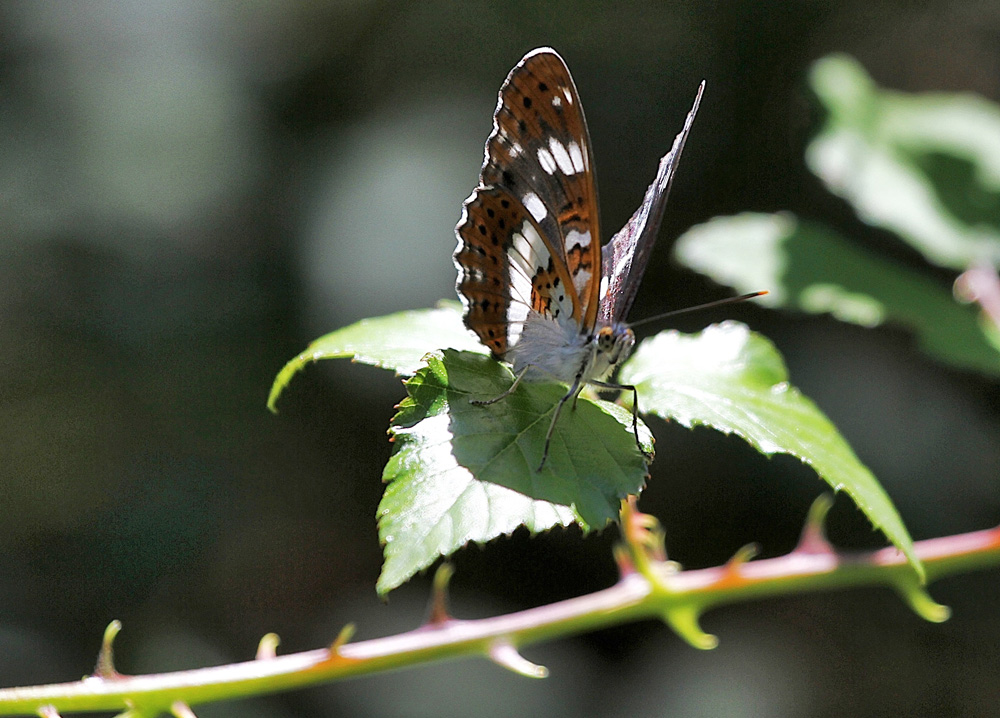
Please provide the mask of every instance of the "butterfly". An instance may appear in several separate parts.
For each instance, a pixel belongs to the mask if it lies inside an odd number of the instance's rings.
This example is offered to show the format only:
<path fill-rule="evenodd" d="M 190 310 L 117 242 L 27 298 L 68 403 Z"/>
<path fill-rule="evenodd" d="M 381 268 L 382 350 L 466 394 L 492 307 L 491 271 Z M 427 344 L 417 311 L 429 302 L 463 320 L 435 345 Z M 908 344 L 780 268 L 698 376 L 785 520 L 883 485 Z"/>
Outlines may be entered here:
<path fill-rule="evenodd" d="M 557 380 L 569 387 L 556 406 L 547 432 L 539 471 L 544 467 L 559 414 L 570 399 L 574 402 L 585 385 L 633 392 L 633 430 L 639 450 L 648 458 L 638 438 L 638 396 L 635 387 L 604 381 L 630 355 L 636 337 L 625 322 L 651 254 L 677 164 L 700 103 L 704 82 L 700 85 L 693 106 L 669 153 L 661 159 L 656 177 L 635 214 L 602 250 L 600 242 L 597 190 L 589 132 L 577 89 L 563 59 L 552 48 L 538 48 L 525 55 L 502 84 L 478 185 L 466 201 L 456 232 L 459 241 L 453 257 L 458 271 L 457 292 L 463 304 L 465 324 L 490 351 L 494 358 L 512 364 L 516 380 L 501 396 L 472 402 L 486 406 L 509 396 L 526 377 L 529 381 Z"/>

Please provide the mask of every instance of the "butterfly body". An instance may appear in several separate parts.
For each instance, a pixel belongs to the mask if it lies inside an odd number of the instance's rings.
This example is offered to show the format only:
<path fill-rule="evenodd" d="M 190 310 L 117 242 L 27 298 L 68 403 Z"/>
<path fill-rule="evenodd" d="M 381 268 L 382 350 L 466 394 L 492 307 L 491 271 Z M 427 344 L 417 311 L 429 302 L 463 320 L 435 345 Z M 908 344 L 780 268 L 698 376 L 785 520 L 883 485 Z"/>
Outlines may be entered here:
<path fill-rule="evenodd" d="M 534 311 L 528 314 L 519 342 L 508 352 L 507 358 L 513 366 L 515 375 L 527 370 L 529 379 L 554 379 L 566 383 L 571 383 L 578 378 L 584 383 L 605 378 L 611 374 L 614 368 L 628 357 L 634 343 L 634 336 L 628 326 L 603 327 L 594 335 L 580 332 L 579 325 L 572 321 L 550 319 Z"/>
<path fill-rule="evenodd" d="M 512 363 L 517 379 L 503 396 L 476 403 L 491 403 L 508 395 L 522 379 L 561 381 L 570 388 L 557 405 L 547 434 L 543 463 L 561 407 L 587 384 L 624 389 L 603 382 L 630 354 L 635 338 L 625 321 L 654 242 L 674 170 L 696 110 L 701 91 L 670 153 L 661 160 L 658 175 L 633 217 L 602 251 L 600 241 L 596 182 L 588 130 L 576 87 L 562 58 L 548 47 L 531 51 L 513 68 L 501 88 L 479 184 L 465 203 L 457 230 L 458 244 L 454 257 L 458 272 L 457 292 L 464 305 L 464 322 L 497 359 Z"/>

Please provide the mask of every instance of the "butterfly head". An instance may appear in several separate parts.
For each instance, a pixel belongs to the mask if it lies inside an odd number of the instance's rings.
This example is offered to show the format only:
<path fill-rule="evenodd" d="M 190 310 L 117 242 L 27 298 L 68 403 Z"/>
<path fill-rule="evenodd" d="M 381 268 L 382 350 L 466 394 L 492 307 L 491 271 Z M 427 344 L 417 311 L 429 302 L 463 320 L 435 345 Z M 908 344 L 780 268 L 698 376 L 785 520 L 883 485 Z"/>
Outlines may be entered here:
<path fill-rule="evenodd" d="M 599 377 L 605 376 L 628 358 L 635 343 L 635 336 L 632 330 L 625 324 L 618 323 L 601 327 L 595 336 L 596 350 L 594 360 L 594 376 Z"/>

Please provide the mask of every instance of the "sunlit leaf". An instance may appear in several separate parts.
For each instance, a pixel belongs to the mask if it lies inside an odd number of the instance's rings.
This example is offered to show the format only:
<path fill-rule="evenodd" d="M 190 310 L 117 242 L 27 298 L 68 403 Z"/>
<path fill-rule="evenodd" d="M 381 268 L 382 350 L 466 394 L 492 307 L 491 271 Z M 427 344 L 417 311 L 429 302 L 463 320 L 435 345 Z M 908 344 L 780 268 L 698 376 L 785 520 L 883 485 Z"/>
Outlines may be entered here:
<path fill-rule="evenodd" d="M 532 533 L 575 522 L 585 529 L 600 528 L 617 517 L 620 499 L 640 491 L 647 475 L 646 461 L 635 444 L 629 411 L 611 403 L 580 398 L 574 411 L 568 403 L 557 423 L 548 459 L 542 471 L 537 470 L 553 412 L 566 387 L 549 383 L 522 383 L 512 395 L 488 406 L 472 405 L 470 399 L 493 399 L 505 391 L 514 379 L 509 369 L 486 356 L 449 350 L 427 356 L 427 365 L 406 382 L 408 397 L 402 402 L 390 428 L 396 448 L 382 476 L 388 485 L 379 508 L 379 535 L 385 547 L 385 563 L 376 589 L 383 595 L 435 561 L 471 542 L 485 542 L 524 526 Z M 640 422 L 640 436 L 647 451 L 652 450 L 649 431 Z"/>
<path fill-rule="evenodd" d="M 799 220 L 788 212 L 774 215 L 746 213 L 730 217 L 717 217 L 686 232 L 675 244 L 676 257 L 684 264 L 742 293 L 766 288 L 770 293 L 756 301 L 766 305 L 785 307 L 815 313 L 829 312 L 839 320 L 870 327 L 890 321 L 912 330 L 922 349 L 933 357 L 959 367 L 1000 375 L 1000 357 L 985 333 L 975 308 L 955 302 L 950 289 L 929 277 L 859 248 L 820 224 Z"/>
<path fill-rule="evenodd" d="M 325 335 L 314 341 L 302 352 L 287 363 L 274 379 L 268 400 L 268 407 L 275 412 L 277 400 L 294 375 L 310 363 L 324 359 L 348 358 L 353 361 L 388 369 L 405 376 L 413 375 L 423 365 L 423 358 L 428 352 L 444 348 L 453 348 L 471 352 L 486 353 L 486 349 L 463 327 L 459 302 L 441 302 L 436 309 L 404 311 L 380 317 L 365 319 Z"/>
<path fill-rule="evenodd" d="M 897 511 L 871 472 L 863 465 L 833 425 L 814 404 L 791 385 L 782 359 L 772 344 L 740 323 L 730 322 L 710 327 L 695 336 L 666 331 L 641 343 L 634 356 L 623 368 L 621 380 L 637 386 L 643 410 L 688 426 L 702 425 L 737 435 L 765 454 L 785 453 L 799 458 L 837 491 L 844 490 L 871 521 L 905 555 L 917 571 L 924 572 L 914 552 L 911 539 Z"/>

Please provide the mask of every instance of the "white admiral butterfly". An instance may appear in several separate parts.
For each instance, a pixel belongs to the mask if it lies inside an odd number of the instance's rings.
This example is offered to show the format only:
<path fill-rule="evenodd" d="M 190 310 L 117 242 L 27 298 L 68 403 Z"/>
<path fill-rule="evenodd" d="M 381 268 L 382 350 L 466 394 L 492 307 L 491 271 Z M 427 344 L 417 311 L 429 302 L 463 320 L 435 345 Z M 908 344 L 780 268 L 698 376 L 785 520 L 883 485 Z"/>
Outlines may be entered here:
<path fill-rule="evenodd" d="M 677 163 L 699 105 L 704 84 L 700 86 L 692 108 L 669 153 L 660 162 L 656 178 L 635 214 L 601 251 L 596 183 L 588 130 L 576 87 L 562 58 L 553 49 L 541 48 L 529 52 L 512 70 L 500 89 L 492 133 L 487 140 L 480 182 L 466 202 L 457 228 L 458 244 L 454 257 L 458 272 L 457 290 L 464 306 L 464 321 L 496 359 L 511 362 L 517 379 L 500 397 L 474 403 L 491 404 L 509 395 L 526 375 L 529 380 L 555 379 L 570 386 L 556 407 L 548 431 L 539 471 L 544 466 L 554 428 L 565 402 L 576 397 L 585 384 L 633 391 L 633 427 L 638 445 L 636 388 L 602 381 L 629 356 L 636 338 L 625 323 L 654 244 Z"/>

